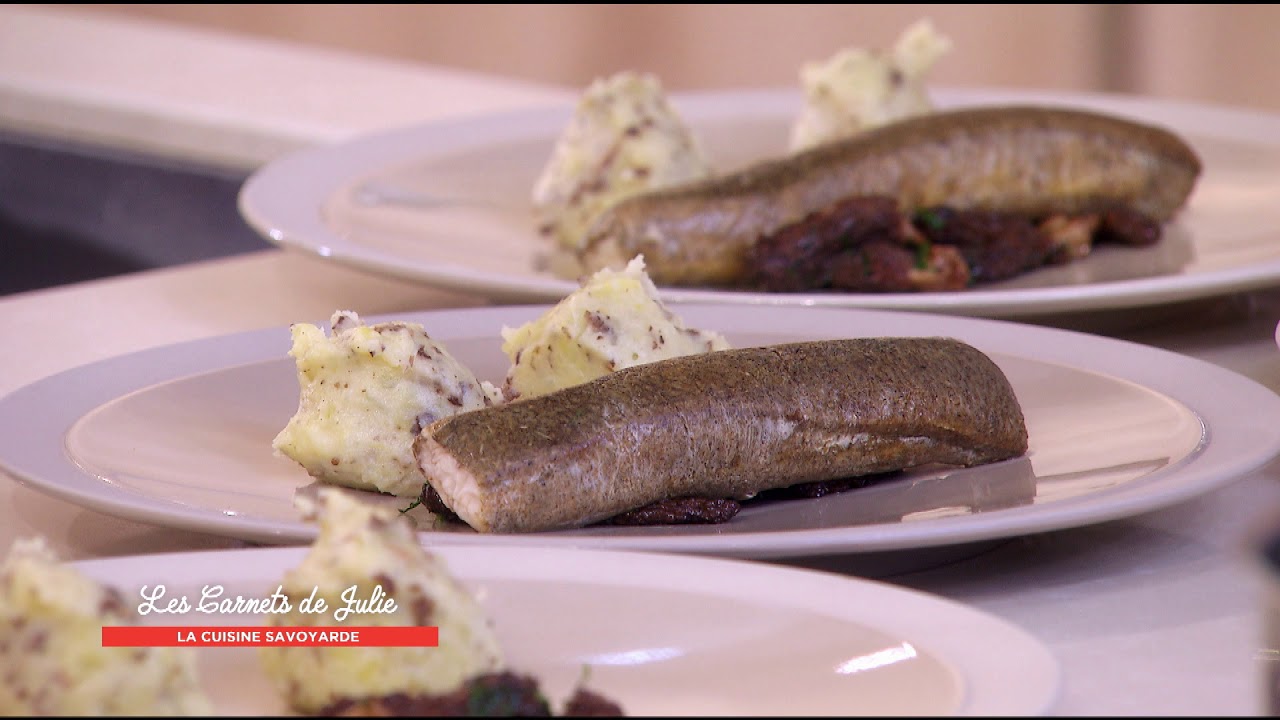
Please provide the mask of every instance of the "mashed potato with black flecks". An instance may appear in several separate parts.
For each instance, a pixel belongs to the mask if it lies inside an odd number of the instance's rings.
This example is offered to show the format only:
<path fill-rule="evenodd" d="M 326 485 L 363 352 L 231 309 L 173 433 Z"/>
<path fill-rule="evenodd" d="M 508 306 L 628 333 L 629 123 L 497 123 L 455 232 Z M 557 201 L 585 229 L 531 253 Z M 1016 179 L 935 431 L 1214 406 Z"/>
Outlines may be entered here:
<path fill-rule="evenodd" d="M 0 693 L 0 714 L 13 716 L 114 715 L 205 715 L 213 711 L 198 682 L 192 649 L 165 647 L 102 647 L 102 627 L 137 624 L 136 609 L 128 606 L 117 590 L 101 584 L 60 561 L 41 539 L 17 540 L 0 568 Z"/>
<path fill-rule="evenodd" d="M 603 268 L 587 279 L 580 287 L 539 318 L 518 328 L 503 328 L 503 350 L 512 362 L 502 388 L 508 399 L 532 397 L 582 383 L 623 368 L 668 358 L 729 348 L 727 340 L 716 332 L 690 328 L 662 302 L 654 285 L 644 270 L 643 258 L 637 256 L 621 272 Z"/>
<path fill-rule="evenodd" d="M 904 31 L 889 52 L 856 48 L 843 49 L 824 62 L 807 63 L 802 67 L 800 77 L 806 101 L 792 128 L 790 146 L 793 152 L 852 135 L 868 128 L 934 110 L 924 81 L 928 73 L 940 57 L 951 49 L 951 41 L 936 32 L 928 19 L 915 23 Z"/>
<path fill-rule="evenodd" d="M 313 324 L 296 323 L 291 326 L 292 344 L 290 354 L 295 360 L 300 388 L 299 409 L 273 441 L 273 448 L 303 466 L 308 473 L 324 483 L 415 498 L 425 482 L 412 455 L 412 442 L 422 427 L 443 416 L 492 404 L 499 398 L 498 390 L 455 360 L 443 345 L 431 339 L 421 324 L 389 321 L 366 326 L 355 312 L 338 311 L 331 317 L 332 336 Z"/>
<path fill-rule="evenodd" d="M 475 596 L 450 573 L 444 561 L 421 546 L 411 526 L 392 509 L 368 504 L 335 488 L 325 488 L 311 497 L 298 498 L 305 518 L 319 522 L 319 534 L 301 564 L 287 573 L 281 584 L 291 600 L 292 612 L 267 616 L 267 627 L 326 626 L 436 626 L 439 634 L 438 647 L 305 647 L 263 646 L 259 651 L 265 672 L 296 711 L 312 714 L 342 699 L 368 698 L 391 694 L 432 695 L 453 691 L 470 677 L 504 667 L 502 652 L 489 620 Z M 339 623 L 332 610 L 347 605 L 341 594 L 354 586 L 359 598 L 369 598 L 378 585 L 396 605 L 395 613 L 350 614 Z M 329 610 L 324 613 L 302 613 L 301 604 L 317 587 Z"/>
<path fill-rule="evenodd" d="M 550 239 L 550 270 L 563 277 L 577 278 L 582 273 L 574 258 L 585 239 L 585 230 L 593 219 L 605 208 L 623 198 L 639 192 L 708 176 L 711 171 L 701 146 L 668 99 L 658 79 L 649 73 L 622 72 L 592 82 L 578 101 L 576 111 L 554 147 L 550 159 L 537 180 L 532 192 L 533 208 L 540 233 Z"/>

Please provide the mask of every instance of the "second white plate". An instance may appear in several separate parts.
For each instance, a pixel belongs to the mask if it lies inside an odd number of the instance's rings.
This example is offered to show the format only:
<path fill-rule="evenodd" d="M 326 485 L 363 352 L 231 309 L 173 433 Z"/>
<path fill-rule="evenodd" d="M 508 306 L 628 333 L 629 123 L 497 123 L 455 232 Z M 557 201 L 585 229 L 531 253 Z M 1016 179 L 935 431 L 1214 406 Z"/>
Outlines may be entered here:
<path fill-rule="evenodd" d="M 1280 453 L 1280 397 L 1254 381 L 1203 361 L 1139 345 L 1090 335 L 993 320 L 884 311 L 690 304 L 673 308 L 692 326 L 722 331 L 736 347 L 854 336 L 953 336 L 989 353 L 1009 376 L 1027 418 L 1031 451 L 1019 460 L 951 472 L 913 472 L 858 490 L 816 499 L 748 506 L 730 523 L 712 526 L 604 527 L 511 536 L 482 535 L 466 529 L 423 533 L 431 545 L 509 545 L 651 550 L 747 557 L 778 557 L 931 548 L 1004 538 L 1125 517 L 1185 500 L 1233 481 Z M 88 507 L 134 519 L 265 542 L 291 542 L 313 538 L 315 529 L 299 519 L 292 498 L 312 481 L 295 463 L 272 453 L 271 440 L 297 408 L 298 384 L 284 327 L 202 340 L 135 353 L 54 375 L 0 399 L 0 426 L 23 429 L 0 434 L 0 467 L 37 489 Z M 545 305 L 424 312 L 395 316 L 420 323 L 479 377 L 500 382 L 508 363 L 500 348 L 500 329 L 537 318 Z M 403 497 L 382 500 L 404 506 Z"/>
<path fill-rule="evenodd" d="M 876 582 L 763 564 L 718 559 L 597 551 L 503 548 L 443 548 L 438 551 L 454 575 L 476 593 L 504 648 L 510 669 L 535 676 L 556 710 L 589 666 L 589 687 L 618 702 L 628 716 L 976 716 L 1044 714 L 1055 699 L 1059 682 L 1058 664 L 1043 645 L 1022 629 L 953 601 Z M 80 562 L 77 567 L 134 599 L 142 586 L 166 585 L 168 597 L 199 597 L 202 586 L 221 583 L 227 596 L 264 597 L 303 557 L 305 548 L 286 548 L 140 556 Z M 221 714 L 284 715 L 283 702 L 267 681 L 252 648 L 193 648 L 202 683 Z M 256 625 L 263 617 L 191 613 L 195 617 L 148 616 L 155 624 Z"/>
<path fill-rule="evenodd" d="M 371 134 L 333 145 L 304 150 L 269 163 L 247 180 L 240 195 L 240 209 L 247 222 L 272 242 L 356 267 L 511 302 L 555 301 L 577 286 L 534 268 L 539 245 L 530 210 L 530 191 L 574 108 L 568 104 L 430 123 Z M 663 296 L 672 301 L 905 309 L 987 316 L 1008 316 L 1146 306 L 1280 284 L 1280 158 L 1280 115 L 1122 95 L 942 88 L 933 93 L 940 107 L 1023 102 L 1093 109 L 1167 127 L 1183 135 L 1201 156 L 1205 169 L 1186 208 L 1167 229 L 1164 240 L 1150 248 L 1101 247 L 1085 260 L 1037 271 L 1010 281 L 953 292 L 891 293 L 768 293 L 663 287 Z M 690 93 L 673 96 L 672 101 L 704 143 L 716 167 L 726 169 L 783 152 L 788 129 L 803 103 L 798 91 L 781 89 Z"/>

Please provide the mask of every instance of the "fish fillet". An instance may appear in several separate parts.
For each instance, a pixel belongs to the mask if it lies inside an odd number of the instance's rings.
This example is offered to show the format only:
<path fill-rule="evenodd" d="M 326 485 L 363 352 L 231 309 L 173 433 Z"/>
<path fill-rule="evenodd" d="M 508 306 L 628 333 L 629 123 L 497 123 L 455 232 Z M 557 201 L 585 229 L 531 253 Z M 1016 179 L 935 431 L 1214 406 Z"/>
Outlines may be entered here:
<path fill-rule="evenodd" d="M 630 196 L 602 212 L 591 225 L 580 258 L 587 271 L 620 266 L 635 255 L 643 255 L 650 275 L 658 284 L 732 286 L 741 283 L 747 274 L 746 252 L 757 239 L 853 196 L 887 196 L 896 198 L 904 212 L 941 206 L 1043 215 L 1092 213 L 1123 204 L 1159 222 L 1167 222 L 1186 201 L 1200 173 L 1202 164 L 1193 149 L 1172 131 L 1116 116 L 1075 109 L 1034 106 L 987 106 L 936 112 L 898 121 L 792 155 L 757 163 L 737 172 Z"/>
<path fill-rule="evenodd" d="M 538 397 L 446 417 L 426 426 L 413 447 L 422 472 L 447 506 L 476 531 L 490 533 L 534 532 L 586 525 L 662 499 L 688 496 L 745 499 L 767 489 L 939 463 L 966 466 L 995 462 L 1024 454 L 1028 444 L 1023 414 L 1006 376 L 989 357 L 967 344 L 948 338 L 870 338 L 819 341 L 717 351 L 626 368 L 592 381 Z"/>

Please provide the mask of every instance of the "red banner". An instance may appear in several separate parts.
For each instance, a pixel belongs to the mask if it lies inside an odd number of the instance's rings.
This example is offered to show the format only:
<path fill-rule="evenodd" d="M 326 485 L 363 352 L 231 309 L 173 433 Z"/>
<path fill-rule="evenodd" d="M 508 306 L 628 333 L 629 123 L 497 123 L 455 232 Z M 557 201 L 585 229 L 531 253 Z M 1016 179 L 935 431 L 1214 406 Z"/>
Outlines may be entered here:
<path fill-rule="evenodd" d="M 342 647 L 360 646 L 383 647 L 433 647 L 438 645 L 438 628 L 433 626 L 302 626 L 280 627 L 248 626 L 103 626 L 102 631 L 102 643 L 103 647 L 180 646 L 231 647 L 266 646 L 319 646 Z"/>

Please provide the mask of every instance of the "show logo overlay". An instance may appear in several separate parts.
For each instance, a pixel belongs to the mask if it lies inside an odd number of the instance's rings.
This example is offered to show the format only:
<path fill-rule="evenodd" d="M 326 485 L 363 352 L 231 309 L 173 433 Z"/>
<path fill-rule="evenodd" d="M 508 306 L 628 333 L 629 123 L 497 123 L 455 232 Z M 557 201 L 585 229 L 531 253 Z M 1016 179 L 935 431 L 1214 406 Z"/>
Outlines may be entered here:
<path fill-rule="evenodd" d="M 102 627 L 102 646 L 107 647 L 173 646 L 210 646 L 233 647 L 260 646 L 330 646 L 433 647 L 438 645 L 438 627 L 364 624 L 398 611 L 397 603 L 379 584 L 363 597 L 357 584 L 344 589 L 334 603 L 325 599 L 317 588 L 295 605 L 281 586 L 266 597 L 227 597 L 222 585 L 206 585 L 201 590 L 199 599 L 194 600 L 185 595 L 170 595 L 165 585 L 145 586 L 139 590 L 142 601 L 137 605 L 138 614 L 145 617 L 169 615 L 189 617 L 193 613 L 210 617 L 253 614 L 268 616 L 294 613 L 314 617 L 315 622 L 276 626 L 271 624 L 242 626 L 218 625 L 142 625 Z"/>

